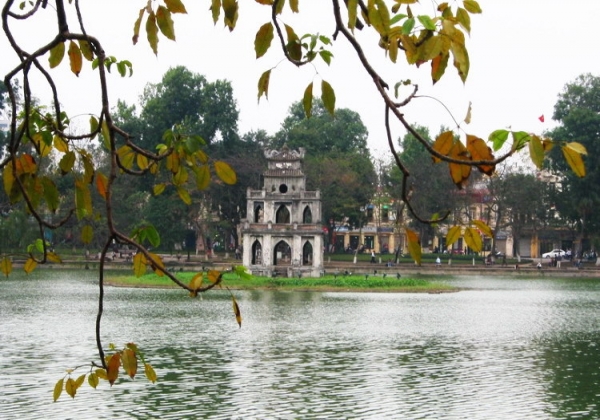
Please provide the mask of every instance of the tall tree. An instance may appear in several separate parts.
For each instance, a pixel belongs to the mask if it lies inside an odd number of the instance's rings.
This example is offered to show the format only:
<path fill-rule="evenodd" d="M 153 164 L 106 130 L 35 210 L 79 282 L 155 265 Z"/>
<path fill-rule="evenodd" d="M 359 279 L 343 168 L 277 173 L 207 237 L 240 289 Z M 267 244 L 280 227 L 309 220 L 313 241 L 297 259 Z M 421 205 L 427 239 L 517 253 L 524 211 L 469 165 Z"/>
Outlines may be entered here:
<path fill-rule="evenodd" d="M 597 210 L 600 206 L 600 143 L 598 139 L 600 132 L 600 77 L 589 74 L 584 74 L 565 86 L 555 105 L 553 118 L 561 124 L 550 133 L 551 137 L 567 142 L 576 142 L 584 146 L 587 151 L 585 161 L 586 173 L 585 177 L 581 177 L 568 170 L 568 166 L 561 154 L 561 149 L 553 148 L 549 167 L 561 175 L 560 188 L 556 190 L 555 203 L 556 207 L 566 224 L 575 224 L 579 233 L 579 243 L 582 244 L 590 239 L 596 240 L 600 232 L 600 214 Z"/>

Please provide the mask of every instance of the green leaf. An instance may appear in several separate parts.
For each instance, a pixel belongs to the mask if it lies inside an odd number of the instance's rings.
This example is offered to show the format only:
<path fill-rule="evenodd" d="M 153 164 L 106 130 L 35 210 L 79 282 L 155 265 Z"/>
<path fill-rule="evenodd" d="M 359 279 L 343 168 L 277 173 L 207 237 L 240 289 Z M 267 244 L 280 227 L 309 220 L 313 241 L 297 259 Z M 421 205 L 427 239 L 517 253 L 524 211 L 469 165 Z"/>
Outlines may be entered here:
<path fill-rule="evenodd" d="M 235 28 L 238 17 L 238 4 L 237 0 L 222 0 L 222 5 L 224 13 L 224 22 L 226 27 L 231 31 Z"/>
<path fill-rule="evenodd" d="M 268 100 L 269 79 L 270 79 L 271 70 L 266 70 L 261 76 L 258 83 L 258 100 L 260 101 L 261 95 L 262 97 L 263 93 Z"/>
<path fill-rule="evenodd" d="M 53 214 L 57 210 L 60 202 L 60 198 L 58 189 L 55 184 L 53 180 L 45 176 L 41 178 L 41 182 L 43 187 L 44 193 L 44 198 L 46 202 L 48 208 Z"/>
<path fill-rule="evenodd" d="M 80 40 L 78 41 L 80 50 L 83 56 L 86 60 L 91 61 L 94 59 L 94 54 L 90 43 L 84 40 Z"/>
<path fill-rule="evenodd" d="M 498 151 L 504 144 L 508 138 L 509 132 L 510 131 L 503 129 L 499 129 L 501 130 L 496 130 L 491 133 L 488 138 L 489 141 L 492 142 L 494 151 Z"/>
<path fill-rule="evenodd" d="M 268 22 L 260 27 L 256 35 L 254 44 L 255 46 L 256 58 L 262 57 L 268 50 L 274 37 L 274 29 L 272 23 Z"/>
<path fill-rule="evenodd" d="M 414 27 L 415 23 L 415 19 L 413 17 L 409 17 L 411 18 L 406 19 L 402 26 L 402 33 L 405 35 L 409 35 L 412 31 Z"/>
<path fill-rule="evenodd" d="M 175 36 L 173 20 L 172 21 L 171 12 L 167 8 L 163 6 L 159 6 L 156 13 L 156 21 L 161 32 L 165 37 L 171 40 L 175 41 Z"/>
<path fill-rule="evenodd" d="M 96 389 L 99 383 L 99 379 L 97 374 L 93 372 L 89 374 L 88 375 L 88 383 L 92 388 Z"/>
<path fill-rule="evenodd" d="M 196 185 L 197 189 L 201 191 L 206 189 L 209 186 L 211 177 L 209 167 L 208 165 L 203 165 L 195 168 L 196 180 Z"/>
<path fill-rule="evenodd" d="M 152 247 L 156 248 L 160 246 L 160 236 L 158 232 L 154 226 L 150 225 L 144 227 L 145 233 L 145 237 L 151 245 Z"/>
<path fill-rule="evenodd" d="M 311 82 L 307 87 L 305 90 L 303 97 L 303 101 L 302 101 L 305 114 L 307 118 L 310 118 L 312 114 L 313 92 L 313 83 Z"/>
<path fill-rule="evenodd" d="M 59 167 L 61 171 L 62 175 L 66 175 L 66 174 L 71 172 L 73 168 L 75 163 L 76 157 L 75 153 L 71 151 L 66 152 L 59 162 Z"/>
<path fill-rule="evenodd" d="M 471 13 L 476 14 L 482 13 L 482 10 L 477 1 L 473 0 L 464 0 L 463 3 L 465 9 Z"/>
<path fill-rule="evenodd" d="M 353 32 L 356 25 L 357 20 L 358 0 L 348 0 L 346 4 L 347 4 L 348 18 L 348 28 Z"/>
<path fill-rule="evenodd" d="M 285 28 L 287 37 L 287 41 L 286 48 L 291 59 L 298 61 L 302 59 L 302 47 L 300 41 L 298 37 L 291 26 L 285 24 Z"/>
<path fill-rule="evenodd" d="M 237 181 L 237 177 L 235 172 L 230 165 L 223 161 L 216 161 L 214 164 L 214 168 L 217 175 L 223 182 L 229 185 L 234 185 Z"/>
<path fill-rule="evenodd" d="M 511 132 L 513 139 L 513 144 L 512 149 L 515 150 L 519 150 L 523 148 L 527 143 L 530 139 L 530 137 L 529 133 L 523 131 L 519 131 L 517 132 Z"/>
<path fill-rule="evenodd" d="M 156 20 L 156 16 L 152 10 L 147 18 L 146 25 L 146 29 L 147 39 L 155 55 L 157 55 L 158 39 L 158 29 Z"/>
<path fill-rule="evenodd" d="M 417 17 L 420 22 L 424 27 L 426 29 L 431 31 L 435 31 L 436 30 L 436 26 L 433 20 L 429 16 L 425 15 L 419 15 Z"/>
<path fill-rule="evenodd" d="M 462 8 L 458 8 L 456 17 L 460 25 L 465 29 L 467 33 L 470 33 L 471 27 L 471 21 L 469 13 L 464 9 Z"/>
<path fill-rule="evenodd" d="M 54 68 L 56 67 L 61 63 L 65 53 L 65 42 L 61 42 L 58 44 L 50 50 L 49 61 L 50 68 Z"/>
<path fill-rule="evenodd" d="M 88 244 L 92 241 L 94 234 L 92 226 L 88 225 L 84 225 L 82 229 L 81 236 L 82 241 L 84 244 Z"/>
<path fill-rule="evenodd" d="M 334 90 L 328 82 L 322 79 L 321 88 L 321 98 L 323 102 L 324 106 L 333 117 L 335 113 L 335 105 L 336 99 Z"/>

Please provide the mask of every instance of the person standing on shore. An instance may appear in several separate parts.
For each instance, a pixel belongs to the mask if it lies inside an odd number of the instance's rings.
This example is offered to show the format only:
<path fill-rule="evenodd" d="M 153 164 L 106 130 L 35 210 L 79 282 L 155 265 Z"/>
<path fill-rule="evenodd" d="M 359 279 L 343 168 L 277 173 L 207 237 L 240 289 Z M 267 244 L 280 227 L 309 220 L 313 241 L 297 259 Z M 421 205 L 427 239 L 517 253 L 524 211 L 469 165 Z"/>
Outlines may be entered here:
<path fill-rule="evenodd" d="M 376 262 L 375 259 L 375 254 L 373 249 L 371 252 L 371 263 L 375 263 Z"/>

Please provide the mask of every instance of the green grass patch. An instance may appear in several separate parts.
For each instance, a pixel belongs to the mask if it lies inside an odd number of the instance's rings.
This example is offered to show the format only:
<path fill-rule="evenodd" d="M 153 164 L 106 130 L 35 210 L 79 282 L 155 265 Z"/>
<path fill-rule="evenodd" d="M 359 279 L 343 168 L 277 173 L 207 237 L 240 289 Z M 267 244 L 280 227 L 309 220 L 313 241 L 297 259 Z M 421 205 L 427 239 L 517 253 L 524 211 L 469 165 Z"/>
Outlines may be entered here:
<path fill-rule="evenodd" d="M 397 278 L 393 276 L 384 277 L 371 275 L 367 278 L 363 275 L 334 276 L 328 275 L 317 278 L 288 278 L 278 277 L 274 278 L 254 276 L 250 279 L 242 279 L 232 273 L 224 273 L 223 285 L 233 289 L 242 289 L 246 290 L 261 289 L 296 290 L 311 290 L 320 291 L 333 290 L 366 291 L 423 291 L 427 292 L 456 290 L 455 288 L 446 284 L 432 281 L 426 276 L 403 277 Z M 168 277 L 160 277 L 154 274 L 148 274 L 140 277 L 130 276 L 113 276 L 108 279 L 109 283 L 116 286 L 143 287 L 177 287 Z M 196 273 L 192 272 L 181 272 L 175 276 L 186 285 Z M 205 279 L 205 284 L 209 281 Z"/>

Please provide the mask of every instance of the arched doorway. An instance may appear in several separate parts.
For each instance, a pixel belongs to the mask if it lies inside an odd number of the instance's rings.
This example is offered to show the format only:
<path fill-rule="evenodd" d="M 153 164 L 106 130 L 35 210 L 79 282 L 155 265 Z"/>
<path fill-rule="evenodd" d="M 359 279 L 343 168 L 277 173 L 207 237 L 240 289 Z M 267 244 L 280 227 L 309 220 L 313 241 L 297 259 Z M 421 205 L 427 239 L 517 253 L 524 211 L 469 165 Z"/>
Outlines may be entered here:
<path fill-rule="evenodd" d="M 255 240 L 252 246 L 252 257 L 251 264 L 254 265 L 261 265 L 262 263 L 262 247 L 261 243 L 257 240 Z"/>
<path fill-rule="evenodd" d="M 309 206 L 306 206 L 303 212 L 303 223 L 307 224 L 308 223 L 312 223 L 312 212 Z"/>
<path fill-rule="evenodd" d="M 312 265 L 313 257 L 313 249 L 312 244 L 308 241 L 306 241 L 303 247 L 302 258 L 302 265 Z"/>
<path fill-rule="evenodd" d="M 276 223 L 279 224 L 289 224 L 290 222 L 290 213 L 286 205 L 282 204 L 279 208 L 276 213 Z"/>
<path fill-rule="evenodd" d="M 263 208 L 262 203 L 255 203 L 254 214 L 254 223 L 263 223 L 263 218 L 264 212 Z"/>
<path fill-rule="evenodd" d="M 291 248 L 286 241 L 282 240 L 276 244 L 274 250 L 273 261 L 273 265 L 291 265 Z"/>

